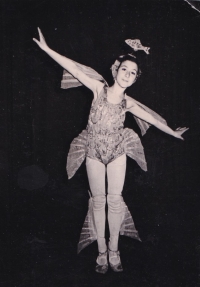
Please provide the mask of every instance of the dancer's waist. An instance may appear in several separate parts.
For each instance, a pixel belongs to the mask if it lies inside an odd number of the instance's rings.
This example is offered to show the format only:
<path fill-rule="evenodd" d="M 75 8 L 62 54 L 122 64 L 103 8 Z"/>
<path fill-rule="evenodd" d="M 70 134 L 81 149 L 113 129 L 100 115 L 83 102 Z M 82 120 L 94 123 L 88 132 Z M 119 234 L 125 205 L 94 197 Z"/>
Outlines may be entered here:
<path fill-rule="evenodd" d="M 94 137 L 99 135 L 100 136 L 104 137 L 105 136 L 111 137 L 114 136 L 122 135 L 124 130 L 123 128 L 122 128 L 115 130 L 110 131 L 109 129 L 109 131 L 104 129 L 93 129 L 87 128 L 88 135 L 90 135 Z"/>

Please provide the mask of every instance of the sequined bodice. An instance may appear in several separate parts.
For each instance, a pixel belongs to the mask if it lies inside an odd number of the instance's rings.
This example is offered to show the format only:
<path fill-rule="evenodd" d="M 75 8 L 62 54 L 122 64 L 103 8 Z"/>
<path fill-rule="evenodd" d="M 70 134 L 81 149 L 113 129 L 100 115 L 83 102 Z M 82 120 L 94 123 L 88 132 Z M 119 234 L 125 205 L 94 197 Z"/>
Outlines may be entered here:
<path fill-rule="evenodd" d="M 113 160 L 118 157 L 124 153 L 123 142 L 123 130 L 125 117 L 126 105 L 126 100 L 124 99 L 118 104 L 113 104 L 108 102 L 107 97 L 107 90 L 108 89 L 104 88 L 96 101 L 92 106 L 89 117 L 87 128 L 88 135 L 87 146 L 87 156 L 91 158 L 97 159 L 101 161 L 105 164 Z"/>
<path fill-rule="evenodd" d="M 96 103 L 92 106 L 89 117 L 87 128 L 88 133 L 92 135 L 99 134 L 104 135 L 108 135 L 118 133 L 123 129 L 124 125 L 126 106 L 126 100 L 124 99 L 118 104 L 113 104 L 107 101 L 107 90 L 108 89 L 104 88 L 103 92 L 98 98 Z"/>

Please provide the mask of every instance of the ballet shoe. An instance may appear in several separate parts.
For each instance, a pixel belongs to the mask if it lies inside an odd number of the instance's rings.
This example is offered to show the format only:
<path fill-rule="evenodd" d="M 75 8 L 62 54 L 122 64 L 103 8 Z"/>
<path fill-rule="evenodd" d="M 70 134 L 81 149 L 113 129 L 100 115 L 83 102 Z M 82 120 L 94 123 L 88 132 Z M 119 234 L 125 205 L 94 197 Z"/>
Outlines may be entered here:
<path fill-rule="evenodd" d="M 122 263 L 121 265 L 120 252 L 118 251 L 113 251 L 109 249 L 109 262 L 111 269 L 115 272 L 122 272 L 123 270 Z M 117 258 L 119 262 L 116 264 L 111 263 L 111 259 L 113 258 Z"/>
<path fill-rule="evenodd" d="M 97 265 L 96 264 L 95 271 L 98 273 L 105 274 L 107 272 L 108 268 L 108 263 L 107 258 L 108 254 L 107 249 L 105 252 L 101 253 L 99 251 L 99 254 L 96 261 Z M 105 263 L 103 264 L 99 264 L 99 262 L 101 259 L 105 259 L 103 261 L 105 260 Z"/>

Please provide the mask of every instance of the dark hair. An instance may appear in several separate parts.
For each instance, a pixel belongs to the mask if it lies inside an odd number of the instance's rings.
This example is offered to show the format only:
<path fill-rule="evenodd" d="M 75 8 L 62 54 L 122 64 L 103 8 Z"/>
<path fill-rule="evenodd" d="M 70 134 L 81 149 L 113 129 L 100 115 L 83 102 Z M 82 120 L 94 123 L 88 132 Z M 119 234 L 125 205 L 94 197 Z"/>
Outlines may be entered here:
<path fill-rule="evenodd" d="M 139 65 L 138 61 L 135 56 L 134 56 L 130 54 L 126 54 L 128 55 L 119 56 L 117 60 L 121 63 L 120 64 L 118 68 L 119 69 L 122 63 L 126 61 L 130 61 L 135 63 L 135 65 L 136 63 L 138 68 L 137 75 L 136 79 L 141 76 L 141 72 L 142 73 L 140 68 Z"/>

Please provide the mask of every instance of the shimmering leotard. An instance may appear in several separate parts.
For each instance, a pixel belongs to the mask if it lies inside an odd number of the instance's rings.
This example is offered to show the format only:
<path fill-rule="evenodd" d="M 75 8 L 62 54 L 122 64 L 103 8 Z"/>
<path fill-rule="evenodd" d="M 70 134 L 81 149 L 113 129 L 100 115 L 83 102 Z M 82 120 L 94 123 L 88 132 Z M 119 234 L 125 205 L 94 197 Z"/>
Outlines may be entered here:
<path fill-rule="evenodd" d="M 115 159 L 124 153 L 123 141 L 124 137 L 123 136 L 125 115 L 126 109 L 126 100 L 124 99 L 118 104 L 113 104 L 108 102 L 107 97 L 107 88 L 105 87 L 102 91 L 97 100 L 92 107 L 90 113 L 87 127 L 86 129 L 88 133 L 87 148 L 87 156 L 91 158 L 96 159 L 100 161 L 105 164 L 107 164 Z"/>
<path fill-rule="evenodd" d="M 118 104 L 113 104 L 107 101 L 107 87 L 104 87 L 98 97 L 96 101 L 92 106 L 90 112 L 87 128 L 76 138 L 72 141 L 67 161 L 67 167 L 68 177 L 71 178 L 84 160 L 86 156 L 99 161 L 105 164 L 107 164 L 123 154 L 126 154 L 137 162 L 143 170 L 147 171 L 147 168 L 142 144 L 137 134 L 132 130 L 124 127 L 125 114 L 127 110 L 126 105 L 126 99 L 124 99 Z"/>

